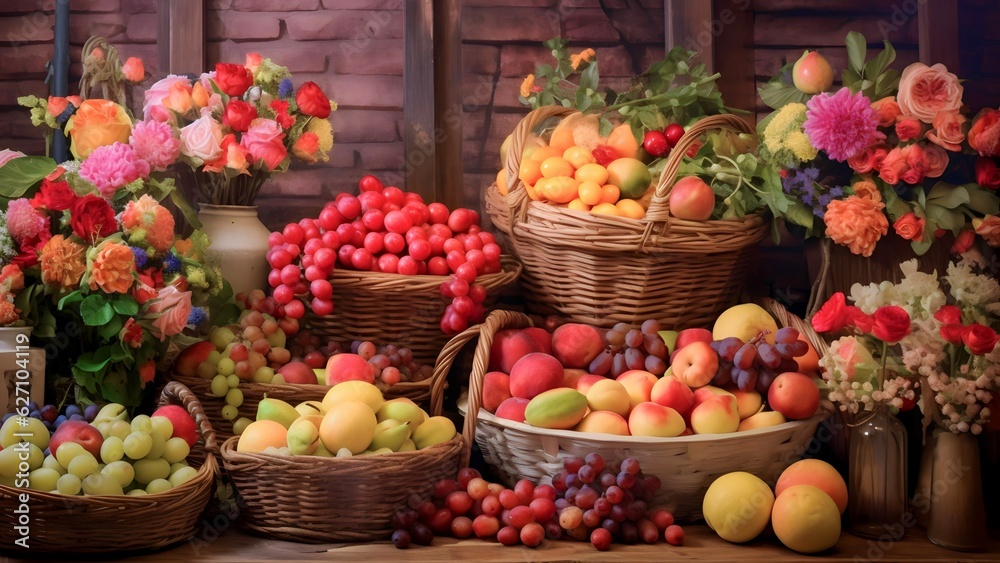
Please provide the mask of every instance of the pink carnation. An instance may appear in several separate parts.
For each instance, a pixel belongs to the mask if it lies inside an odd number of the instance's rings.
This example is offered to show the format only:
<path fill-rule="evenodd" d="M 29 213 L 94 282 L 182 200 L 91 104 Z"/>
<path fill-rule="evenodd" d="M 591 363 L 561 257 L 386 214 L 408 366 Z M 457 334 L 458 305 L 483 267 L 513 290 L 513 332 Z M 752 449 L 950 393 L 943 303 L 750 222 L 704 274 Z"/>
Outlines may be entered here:
<path fill-rule="evenodd" d="M 116 142 L 114 144 L 98 147 L 81 164 L 79 172 L 80 177 L 95 185 L 105 198 L 111 198 L 117 189 L 138 179 L 147 179 L 150 172 L 150 164 L 138 157 L 136 151 L 129 145 Z"/>
<path fill-rule="evenodd" d="M 804 130 L 814 147 L 827 153 L 832 159 L 842 162 L 857 155 L 867 147 L 886 138 L 877 129 L 880 115 L 871 107 L 871 101 L 861 93 L 852 94 L 848 88 L 842 88 L 834 94 L 823 93 L 813 97 L 807 104 L 807 118 L 804 124 Z"/>
<path fill-rule="evenodd" d="M 162 171 L 175 162 L 180 153 L 180 141 L 174 137 L 170 125 L 155 121 L 138 122 L 133 128 L 129 143 L 139 158 L 147 162 L 153 171 Z"/>
<path fill-rule="evenodd" d="M 7 228 L 11 236 L 19 242 L 34 238 L 46 227 L 45 217 L 37 210 L 32 206 L 30 201 L 26 198 L 20 198 L 10 202 L 7 211 Z"/>

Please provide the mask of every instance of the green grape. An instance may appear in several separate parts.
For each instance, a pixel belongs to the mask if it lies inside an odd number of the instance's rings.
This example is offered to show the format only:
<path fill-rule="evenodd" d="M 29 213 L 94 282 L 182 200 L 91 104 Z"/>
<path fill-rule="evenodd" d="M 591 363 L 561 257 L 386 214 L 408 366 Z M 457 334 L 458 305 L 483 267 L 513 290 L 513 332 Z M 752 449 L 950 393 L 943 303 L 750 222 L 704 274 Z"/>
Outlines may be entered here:
<path fill-rule="evenodd" d="M 166 441 L 161 434 L 155 432 L 150 435 L 152 439 L 152 444 L 149 452 L 145 457 L 145 459 L 157 459 L 161 457 L 164 452 Z"/>
<path fill-rule="evenodd" d="M 87 475 L 82 482 L 82 490 L 87 495 L 93 496 L 110 495 L 124 495 L 123 489 L 119 483 L 115 478 L 98 473 Z"/>
<path fill-rule="evenodd" d="M 170 471 L 171 476 L 178 470 L 184 467 L 188 467 L 189 466 L 186 460 L 182 461 L 171 464 Z"/>
<path fill-rule="evenodd" d="M 149 454 L 153 444 L 153 439 L 150 434 L 142 432 L 135 432 L 128 435 L 123 442 L 123 447 L 125 455 L 134 460 L 145 458 Z"/>
<path fill-rule="evenodd" d="M 212 396 L 222 397 L 225 396 L 229 389 L 228 378 L 223 375 L 216 375 L 212 380 L 210 387 L 210 391 Z"/>
<path fill-rule="evenodd" d="M 186 459 L 190 452 L 190 448 L 185 440 L 179 437 L 175 437 L 170 439 L 166 442 L 164 450 L 161 457 L 172 464 L 180 462 Z"/>
<path fill-rule="evenodd" d="M 238 388 L 233 388 L 228 391 L 225 397 L 225 400 L 228 406 L 238 407 L 243 404 L 244 400 L 243 392 Z"/>
<path fill-rule="evenodd" d="M 229 405 L 225 405 L 221 410 L 222 417 L 227 420 L 232 421 L 236 419 L 239 414 L 238 410 L 236 407 Z"/>
<path fill-rule="evenodd" d="M 222 357 L 221 353 L 217 350 L 212 350 L 207 357 L 206 361 L 217 366 Z"/>
<path fill-rule="evenodd" d="M 115 436 L 109 436 L 104 441 L 101 448 L 101 458 L 104 463 L 111 463 L 122 459 L 124 455 L 124 449 L 123 440 Z"/>
<path fill-rule="evenodd" d="M 126 461 L 115 461 L 110 463 L 101 470 L 101 474 L 112 477 L 124 488 L 133 482 L 135 475 L 134 467 Z"/>
<path fill-rule="evenodd" d="M 31 489 L 43 491 L 49 491 L 56 489 L 58 480 L 61 476 L 59 472 L 53 469 L 43 467 L 30 472 L 29 477 L 29 485 Z"/>
<path fill-rule="evenodd" d="M 217 366 L 207 361 L 202 361 L 204 362 L 199 363 L 196 369 L 196 373 L 199 378 L 206 379 L 210 379 L 214 377 L 217 373 Z"/>
<path fill-rule="evenodd" d="M 227 383 L 230 388 L 237 388 L 240 382 L 240 378 L 234 374 L 227 376 Z"/>
<path fill-rule="evenodd" d="M 50 454 L 44 458 L 42 465 L 43 468 L 47 468 L 56 470 L 60 475 L 66 474 L 66 470 L 58 461 L 54 455 Z"/>
<path fill-rule="evenodd" d="M 151 417 L 153 429 L 153 433 L 159 434 L 163 439 L 165 441 L 170 439 L 173 434 L 173 426 L 171 421 L 167 417 L 161 416 Z"/>
<path fill-rule="evenodd" d="M 253 421 L 245 417 L 241 417 L 233 423 L 233 430 L 234 434 L 239 435 L 250 425 Z"/>
<path fill-rule="evenodd" d="M 235 371 L 235 363 L 232 359 L 228 357 L 224 357 L 218 362 L 217 367 L 217 371 L 219 374 L 227 376 L 233 374 Z"/>
<path fill-rule="evenodd" d="M 62 466 L 68 469 L 71 460 L 77 456 L 83 454 L 91 455 L 93 457 L 83 446 L 75 442 L 65 442 L 60 445 L 55 453 L 57 459 Z"/>
<path fill-rule="evenodd" d="M 67 467 L 68 472 L 82 479 L 89 475 L 98 471 L 98 463 L 95 457 L 88 452 L 83 452 L 74 457 L 69 463 Z"/>
<path fill-rule="evenodd" d="M 82 485 L 81 479 L 73 474 L 68 473 L 63 475 L 57 480 L 56 487 L 59 493 L 69 495 L 76 495 L 80 493 Z"/>
<path fill-rule="evenodd" d="M 44 451 L 34 444 L 28 444 L 29 454 L 29 469 L 33 470 L 41 468 L 43 464 L 45 456 Z"/>
<path fill-rule="evenodd" d="M 169 481 L 173 487 L 177 487 L 197 476 L 198 470 L 192 467 L 184 467 L 175 472 L 169 477 Z"/>
<path fill-rule="evenodd" d="M 133 431 L 129 422 L 122 420 L 118 420 L 113 423 L 109 433 L 111 436 L 115 436 L 124 441 L 127 436 Z"/>
<path fill-rule="evenodd" d="M 143 489 L 133 489 L 126 493 L 126 496 L 146 496 L 148 493 Z"/>
<path fill-rule="evenodd" d="M 253 373 L 251 380 L 257 383 L 271 383 L 275 375 L 274 369 L 268 366 L 262 366 Z"/>
<path fill-rule="evenodd" d="M 148 494 L 155 494 L 165 492 L 174 487 L 168 479 L 159 478 L 153 480 L 147 484 L 145 489 Z"/>
<path fill-rule="evenodd" d="M 148 415 L 138 415 L 131 421 L 131 428 L 132 432 L 139 432 L 152 433 L 153 429 L 153 425 L 151 419 Z"/>
<path fill-rule="evenodd" d="M 113 421 L 109 420 L 104 420 L 96 424 L 97 429 L 101 432 L 102 436 L 106 439 L 110 435 L 110 431 L 113 425 Z"/>
<path fill-rule="evenodd" d="M 169 476 L 170 470 L 170 464 L 165 460 L 161 458 L 157 459 L 143 459 L 136 461 L 134 465 L 135 473 L 135 481 L 146 486 L 155 479 L 165 479 Z"/>

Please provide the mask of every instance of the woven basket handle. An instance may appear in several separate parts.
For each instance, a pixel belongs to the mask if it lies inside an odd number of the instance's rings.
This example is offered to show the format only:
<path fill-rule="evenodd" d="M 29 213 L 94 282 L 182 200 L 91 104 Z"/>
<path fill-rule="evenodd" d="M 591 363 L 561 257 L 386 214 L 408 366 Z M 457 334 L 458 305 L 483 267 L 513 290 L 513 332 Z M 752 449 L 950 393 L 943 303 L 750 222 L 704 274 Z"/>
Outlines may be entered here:
<path fill-rule="evenodd" d="M 543 106 L 528 113 L 518 124 L 512 133 L 511 144 L 508 148 L 505 166 L 508 190 L 507 201 L 510 210 L 511 232 L 516 222 L 523 222 L 527 215 L 528 205 L 532 200 L 528 197 L 526 189 L 518 179 L 520 162 L 528 137 L 539 124 L 552 117 L 563 117 L 579 112 L 574 109 L 561 106 Z"/>
<path fill-rule="evenodd" d="M 471 455 L 471 449 L 474 442 L 477 424 L 477 416 L 482 404 L 482 390 L 484 377 L 488 370 L 490 350 L 496 333 L 504 329 L 524 328 L 532 326 L 532 322 L 525 314 L 499 309 L 492 312 L 479 327 L 479 339 L 476 347 L 469 379 L 468 402 L 463 433 L 465 437 L 465 449 L 462 459 L 462 467 L 467 466 Z"/>
<path fill-rule="evenodd" d="M 677 179 L 677 173 L 689 148 L 693 146 L 703 134 L 714 129 L 721 129 L 739 133 L 756 133 L 749 123 L 733 114 L 720 114 L 703 118 L 688 128 L 675 147 L 672 149 L 657 183 L 654 194 L 647 211 L 645 218 L 650 221 L 666 221 L 670 218 L 668 199 L 672 187 Z"/>
<path fill-rule="evenodd" d="M 430 411 L 431 416 L 439 416 L 443 408 L 443 393 L 446 383 L 448 374 L 457 356 L 466 343 L 476 337 L 480 333 L 479 325 L 473 325 L 455 336 L 443 347 L 437 358 L 431 378 Z"/>
<path fill-rule="evenodd" d="M 159 402 L 161 406 L 169 404 L 181 404 L 194 419 L 204 440 L 206 451 L 215 454 L 219 453 L 216 434 L 197 396 L 185 385 L 176 381 L 169 381 L 162 390 Z"/>
<path fill-rule="evenodd" d="M 814 330 L 810 324 L 801 318 L 787 310 L 782 304 L 775 300 L 770 298 L 763 298 L 759 300 L 761 306 L 775 317 L 778 322 L 779 326 L 789 326 L 798 330 L 809 342 L 817 352 L 821 358 L 827 354 L 828 350 L 828 346 L 821 336 Z"/>

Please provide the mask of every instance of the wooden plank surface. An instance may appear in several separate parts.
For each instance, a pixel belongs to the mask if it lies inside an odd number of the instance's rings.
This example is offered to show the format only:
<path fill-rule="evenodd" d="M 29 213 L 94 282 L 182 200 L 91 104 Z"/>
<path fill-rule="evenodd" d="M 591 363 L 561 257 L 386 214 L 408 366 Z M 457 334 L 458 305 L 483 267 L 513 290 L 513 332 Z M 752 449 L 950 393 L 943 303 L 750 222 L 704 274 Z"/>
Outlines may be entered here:
<path fill-rule="evenodd" d="M 199 74 L 205 70 L 204 0 L 159 0 L 157 5 L 159 42 L 159 69 L 161 74 L 183 74 L 190 73 Z"/>
<path fill-rule="evenodd" d="M 388 542 L 360 544 L 302 544 L 251 537 L 240 531 L 227 531 L 213 541 L 192 542 L 156 553 L 115 560 L 140 563 L 191 562 L 317 561 L 321 560 L 419 562 L 436 561 L 473 562 L 580 561 L 660 562 L 674 560 L 697 561 L 800 562 L 849 562 L 871 560 L 896 561 L 1000 561 L 1000 531 L 995 531 L 989 552 L 971 554 L 948 551 L 931 544 L 921 530 L 914 530 L 901 541 L 894 541 L 888 534 L 882 542 L 865 540 L 844 532 L 835 548 L 817 556 L 801 555 L 785 548 L 773 537 L 738 545 L 723 541 L 704 525 L 684 526 L 686 534 L 685 545 L 677 547 L 661 542 L 654 545 L 614 545 L 608 552 L 598 552 L 589 543 L 547 540 L 538 548 L 504 547 L 496 543 L 473 539 L 436 538 L 430 547 L 413 546 L 407 550 L 397 550 Z"/>

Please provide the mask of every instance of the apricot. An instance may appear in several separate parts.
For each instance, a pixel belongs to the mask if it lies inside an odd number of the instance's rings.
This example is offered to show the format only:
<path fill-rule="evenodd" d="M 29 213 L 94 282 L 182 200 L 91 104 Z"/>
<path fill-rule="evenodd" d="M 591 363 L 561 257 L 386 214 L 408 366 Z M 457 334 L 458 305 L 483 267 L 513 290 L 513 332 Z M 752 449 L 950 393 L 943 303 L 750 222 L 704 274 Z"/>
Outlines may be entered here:
<path fill-rule="evenodd" d="M 580 146 L 573 146 L 565 150 L 563 158 L 571 164 L 576 170 L 595 162 L 595 159 L 590 150 Z"/>
<path fill-rule="evenodd" d="M 739 432 L 779 425 L 788 422 L 780 412 L 772 411 L 762 411 L 740 421 L 737 431 Z"/>
<path fill-rule="evenodd" d="M 848 502 L 848 491 L 846 483 L 838 471 L 831 465 L 821 460 L 813 459 L 803 459 L 789 466 L 779 477 L 775 486 L 775 493 L 779 498 L 785 490 L 797 485 L 812 485 L 827 493 L 835 503 L 840 513 L 845 512 Z"/>
<path fill-rule="evenodd" d="M 591 206 L 583 202 L 580 198 L 576 198 L 567 204 L 567 208 L 574 210 L 588 212 L 591 210 Z"/>
<path fill-rule="evenodd" d="M 684 417 L 690 412 L 694 405 L 694 394 L 690 388 L 685 383 L 675 376 L 671 375 L 660 378 L 654 385 L 651 391 L 651 400 L 663 406 L 672 408 Z"/>
<path fill-rule="evenodd" d="M 513 396 L 527 399 L 531 399 L 543 392 L 560 387 L 564 377 L 564 367 L 554 356 L 542 353 L 532 353 L 524 356 L 511 368 L 510 379 L 510 391 Z"/>
<path fill-rule="evenodd" d="M 689 386 L 694 388 L 706 385 L 713 379 L 718 369 L 719 359 L 718 354 L 706 343 L 702 341 L 697 341 L 689 344 L 676 353 L 671 363 L 672 373 Z"/>
<path fill-rule="evenodd" d="M 638 154 L 639 148 L 639 144 L 634 135 L 630 125 L 625 123 L 614 128 L 608 138 L 607 145 L 616 151 L 620 157 L 635 158 Z"/>
<path fill-rule="evenodd" d="M 585 395 L 588 393 L 592 386 L 599 382 L 608 379 L 603 376 L 592 374 L 585 374 L 578 377 L 575 384 L 576 390 Z"/>
<path fill-rule="evenodd" d="M 592 181 L 581 181 L 581 182 L 578 188 L 579 201 L 589 207 L 597 204 L 601 202 L 602 194 L 602 190 L 600 185 Z"/>
<path fill-rule="evenodd" d="M 748 418 L 761 410 L 762 402 L 762 397 L 757 391 L 753 390 L 746 392 L 737 389 L 730 392 L 737 398 L 737 409 L 741 420 Z"/>
<path fill-rule="evenodd" d="M 623 385 L 628 392 L 632 408 L 641 403 L 650 401 L 652 389 L 658 379 L 655 375 L 649 372 L 641 370 L 630 370 L 621 374 L 616 380 Z"/>
<path fill-rule="evenodd" d="M 526 184 L 534 186 L 536 183 L 542 176 L 540 167 L 541 163 L 532 159 L 527 159 L 521 163 L 518 173 L 518 178 Z M 503 181 L 498 183 L 500 185 L 507 185 L 505 175 Z"/>
<path fill-rule="evenodd" d="M 590 211 L 597 214 L 602 214 L 616 216 L 621 216 L 621 214 L 617 207 L 612 203 L 606 203 L 602 202 L 597 205 L 593 206 Z"/>
<path fill-rule="evenodd" d="M 587 398 L 588 405 L 592 411 L 609 411 L 617 414 L 621 416 L 626 416 L 631 409 L 631 405 L 629 393 L 623 385 L 615 380 L 603 379 L 594 383 L 585 394 Z"/>
<path fill-rule="evenodd" d="M 249 424 L 240 436 L 236 448 L 237 452 L 248 453 L 259 453 L 270 447 L 281 448 L 287 446 L 287 428 L 280 423 L 270 420 L 258 420 Z"/>
<path fill-rule="evenodd" d="M 575 323 L 568 323 L 560 326 L 553 332 L 551 341 L 553 354 L 566 368 L 586 368 L 603 349 L 604 345 L 600 333 L 592 326 Z"/>
<path fill-rule="evenodd" d="M 644 218 L 646 211 L 639 202 L 633 199 L 621 199 L 615 204 L 622 216 L 628 217 L 634 219 L 640 219 Z"/>
<path fill-rule="evenodd" d="M 608 180 L 609 174 L 607 170 L 604 166 L 595 163 L 591 160 L 589 164 L 585 164 L 576 170 L 574 177 L 581 182 L 591 182 L 600 186 L 604 185 Z"/>
<path fill-rule="evenodd" d="M 637 436 L 670 437 L 675 437 L 684 432 L 686 425 L 683 417 L 674 409 L 651 402 L 645 402 L 635 406 L 629 415 L 628 427 L 631 434 Z"/>
<path fill-rule="evenodd" d="M 501 371 L 509 374 L 516 362 L 529 353 L 546 352 L 542 344 L 526 330 L 507 329 L 496 332 L 490 351 L 489 371 Z"/>
<path fill-rule="evenodd" d="M 599 203 L 606 204 L 615 204 L 620 198 L 620 190 L 616 185 L 610 184 L 606 184 L 601 187 L 601 199 Z"/>
<path fill-rule="evenodd" d="M 589 412 L 573 429 L 579 432 L 597 433 L 610 434 L 624 436 L 630 435 L 628 422 L 620 414 L 609 411 L 598 410 Z"/>
<path fill-rule="evenodd" d="M 551 157 L 543 161 L 540 166 L 540 170 L 543 177 L 551 179 L 557 177 L 568 177 L 572 179 L 574 175 L 575 171 L 571 163 L 560 156 L 558 157 Z"/>
<path fill-rule="evenodd" d="M 504 401 L 497 409 L 495 415 L 499 418 L 505 419 L 521 423 L 525 422 L 525 411 L 530 401 L 527 399 L 517 397 L 513 397 Z"/>
<path fill-rule="evenodd" d="M 739 426 L 740 420 L 738 415 L 735 396 L 730 395 L 719 395 L 706 400 L 693 408 L 690 417 L 692 430 L 697 434 L 715 434 L 736 432 Z"/>

